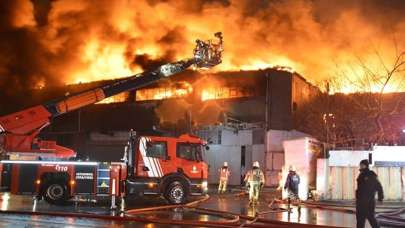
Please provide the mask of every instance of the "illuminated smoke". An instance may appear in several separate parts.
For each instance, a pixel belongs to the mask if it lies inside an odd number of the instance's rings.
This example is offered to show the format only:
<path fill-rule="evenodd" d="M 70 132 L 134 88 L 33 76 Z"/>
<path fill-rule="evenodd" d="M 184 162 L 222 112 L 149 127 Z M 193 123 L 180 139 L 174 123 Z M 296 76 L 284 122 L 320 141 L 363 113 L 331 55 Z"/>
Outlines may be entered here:
<path fill-rule="evenodd" d="M 371 65 L 376 61 L 374 53 L 377 49 L 388 64 L 392 59 L 395 39 L 399 49 L 404 48 L 405 22 L 404 24 L 405 1 L 392 1 L 364 0 L 355 1 L 343 0 L 332 2 L 319 0 L 308 1 L 292 0 L 273 1 L 253 0 L 234 0 L 187 1 L 169 0 L 164 1 L 150 0 L 123 1 L 99 0 L 76 1 L 66 0 L 44 1 L 36 0 L 16 0 L 0 2 L 0 64 L 0 88 L 13 88 L 9 95 L 19 89 L 34 88 L 41 88 L 46 85 L 83 82 L 127 76 L 164 62 L 191 56 L 195 38 L 208 39 L 214 32 L 222 31 L 225 39 L 224 62 L 214 70 L 227 70 L 254 69 L 277 65 L 289 66 L 311 81 L 321 81 L 336 74 L 336 65 L 340 68 L 352 68 L 356 57 Z"/>

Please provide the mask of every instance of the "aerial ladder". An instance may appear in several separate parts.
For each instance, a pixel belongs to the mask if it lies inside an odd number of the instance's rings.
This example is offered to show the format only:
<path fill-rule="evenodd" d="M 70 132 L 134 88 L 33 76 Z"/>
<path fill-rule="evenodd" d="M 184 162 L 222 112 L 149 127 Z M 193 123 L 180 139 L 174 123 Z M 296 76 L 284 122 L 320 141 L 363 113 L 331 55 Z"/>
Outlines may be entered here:
<path fill-rule="evenodd" d="M 17 156 L 32 157 L 44 159 L 68 159 L 76 156 L 76 152 L 71 149 L 57 145 L 55 141 L 41 140 L 38 136 L 42 129 L 50 125 L 53 119 L 59 116 L 98 102 L 104 99 L 118 94 L 127 91 L 135 90 L 144 87 L 162 79 L 167 78 L 184 71 L 192 66 L 199 68 L 211 68 L 221 63 L 223 48 L 223 35 L 219 32 L 215 34 L 216 39 L 204 41 L 200 40 L 196 40 L 196 46 L 193 52 L 193 57 L 175 62 L 165 64 L 160 66 L 155 69 L 147 71 L 101 86 L 72 95 L 68 96 L 56 101 L 36 106 L 17 112 L 0 117 L 0 154 L 4 156 Z"/>

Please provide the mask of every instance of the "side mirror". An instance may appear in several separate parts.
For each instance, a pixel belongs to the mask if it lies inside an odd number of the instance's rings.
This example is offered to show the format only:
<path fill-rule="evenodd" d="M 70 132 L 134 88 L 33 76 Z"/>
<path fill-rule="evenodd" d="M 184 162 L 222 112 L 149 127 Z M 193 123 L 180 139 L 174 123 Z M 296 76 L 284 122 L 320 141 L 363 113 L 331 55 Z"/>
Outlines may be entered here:
<path fill-rule="evenodd" d="M 207 151 L 211 148 L 209 146 L 205 146 L 205 148 Z"/>
<path fill-rule="evenodd" d="M 171 160 L 171 157 L 169 156 L 167 156 L 165 160 Z"/>

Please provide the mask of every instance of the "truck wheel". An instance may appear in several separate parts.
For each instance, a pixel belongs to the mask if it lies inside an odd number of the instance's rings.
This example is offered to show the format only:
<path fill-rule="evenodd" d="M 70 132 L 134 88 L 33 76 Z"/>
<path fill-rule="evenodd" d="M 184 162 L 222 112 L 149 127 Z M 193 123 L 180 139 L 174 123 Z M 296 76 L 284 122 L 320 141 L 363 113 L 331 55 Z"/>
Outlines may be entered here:
<path fill-rule="evenodd" d="M 67 188 L 65 184 L 59 183 L 51 183 L 45 188 L 44 197 L 45 199 L 48 203 L 53 204 L 61 205 L 66 203 L 67 197 Z"/>
<path fill-rule="evenodd" d="M 185 186 L 179 181 L 174 181 L 168 185 L 168 187 L 165 192 L 165 197 L 169 202 L 171 204 L 182 204 L 186 202 L 187 196 L 187 192 Z"/>

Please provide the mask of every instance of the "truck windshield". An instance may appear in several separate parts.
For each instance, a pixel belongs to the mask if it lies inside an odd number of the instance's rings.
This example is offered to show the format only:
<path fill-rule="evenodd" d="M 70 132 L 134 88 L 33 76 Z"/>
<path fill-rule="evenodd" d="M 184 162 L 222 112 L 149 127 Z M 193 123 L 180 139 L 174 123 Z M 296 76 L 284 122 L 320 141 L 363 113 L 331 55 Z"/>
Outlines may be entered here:
<path fill-rule="evenodd" d="M 177 152 L 176 150 L 177 157 L 182 158 L 187 160 L 196 161 L 202 161 L 203 157 L 202 156 L 202 145 L 193 143 L 178 143 L 177 146 Z"/>

